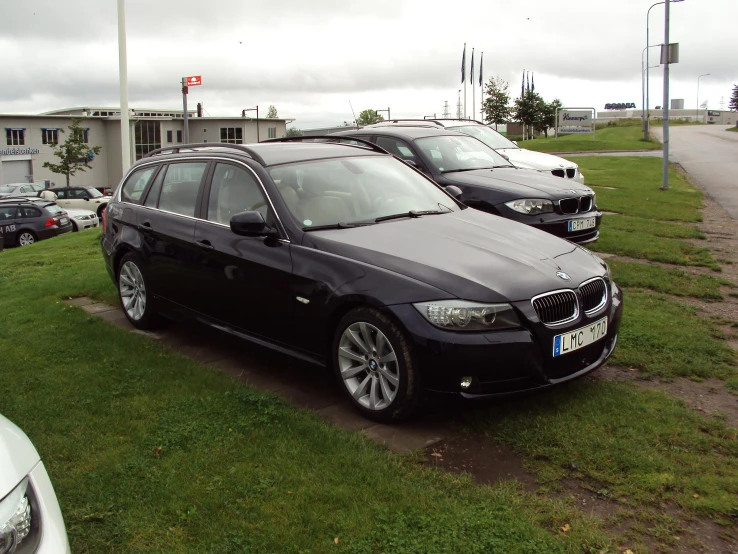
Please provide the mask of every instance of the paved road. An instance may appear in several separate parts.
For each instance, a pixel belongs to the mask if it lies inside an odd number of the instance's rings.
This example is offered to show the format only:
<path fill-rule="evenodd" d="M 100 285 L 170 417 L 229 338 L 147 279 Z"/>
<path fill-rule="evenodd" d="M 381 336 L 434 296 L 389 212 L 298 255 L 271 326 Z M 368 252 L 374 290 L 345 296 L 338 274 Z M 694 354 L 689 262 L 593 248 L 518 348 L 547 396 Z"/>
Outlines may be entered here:
<path fill-rule="evenodd" d="M 670 127 L 670 158 L 678 161 L 690 175 L 696 179 L 706 190 L 728 213 L 734 219 L 738 219 L 738 133 L 725 131 L 729 127 L 724 125 L 694 126 L 687 125 Z M 662 137 L 661 127 L 654 127 L 653 133 L 660 141 Z"/>

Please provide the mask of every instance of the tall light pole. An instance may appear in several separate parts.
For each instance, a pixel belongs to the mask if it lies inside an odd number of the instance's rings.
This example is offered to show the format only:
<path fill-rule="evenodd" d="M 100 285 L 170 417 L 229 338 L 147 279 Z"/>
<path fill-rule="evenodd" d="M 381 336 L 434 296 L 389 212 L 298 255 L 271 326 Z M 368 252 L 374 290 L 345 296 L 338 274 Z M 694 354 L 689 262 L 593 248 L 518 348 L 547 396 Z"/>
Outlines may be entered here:
<path fill-rule="evenodd" d="M 644 140 L 648 140 L 647 132 L 646 113 L 645 86 L 644 71 L 648 71 L 649 67 L 648 66 L 644 67 L 644 59 L 643 57 L 647 49 L 659 46 L 660 45 L 651 45 L 644 48 L 642 52 L 642 121 L 643 127 L 646 132 L 644 136 Z M 650 66 L 653 67 L 659 67 L 657 66 Z"/>
<path fill-rule="evenodd" d="M 664 42 L 662 48 L 662 62 L 664 65 L 663 88 L 663 105 L 662 110 L 663 138 L 662 183 L 661 190 L 669 190 L 668 178 L 669 162 L 669 81 L 670 57 L 670 44 L 669 40 L 670 20 L 670 7 L 671 1 L 666 1 L 665 7 Z"/>
<path fill-rule="evenodd" d="M 121 148 L 122 166 L 123 174 L 126 173 L 131 164 L 130 143 L 130 132 L 128 108 L 127 69 L 126 34 L 125 19 L 125 0 L 117 0 L 118 16 L 118 35 L 119 57 L 119 75 L 120 97 L 121 123 Z"/>
<path fill-rule="evenodd" d="M 378 116 L 378 112 L 387 112 L 388 114 L 387 119 L 390 120 L 391 120 L 391 115 L 390 108 L 389 106 L 386 110 L 382 109 L 378 110 L 375 110 L 375 112 Z"/>
<path fill-rule="evenodd" d="M 695 120 L 697 121 L 699 116 L 698 117 L 699 103 L 699 91 L 700 81 L 701 77 L 705 76 L 709 76 L 711 74 L 707 73 L 709 74 L 704 74 L 699 76 L 697 80 L 697 99 L 696 112 L 696 116 Z"/>
<path fill-rule="evenodd" d="M 646 111 L 650 110 L 649 85 L 649 72 L 648 70 L 650 61 L 647 51 L 646 58 Z M 647 29 L 646 44 L 648 45 L 650 41 L 649 38 L 649 18 L 651 9 L 656 6 L 662 4 L 666 4 L 666 1 L 659 1 L 650 6 L 647 12 Z M 646 117 L 646 122 L 644 128 L 644 140 L 648 140 L 649 136 L 648 130 L 649 122 L 647 112 Z M 669 0 L 672 2 L 681 2 L 685 0 Z"/>

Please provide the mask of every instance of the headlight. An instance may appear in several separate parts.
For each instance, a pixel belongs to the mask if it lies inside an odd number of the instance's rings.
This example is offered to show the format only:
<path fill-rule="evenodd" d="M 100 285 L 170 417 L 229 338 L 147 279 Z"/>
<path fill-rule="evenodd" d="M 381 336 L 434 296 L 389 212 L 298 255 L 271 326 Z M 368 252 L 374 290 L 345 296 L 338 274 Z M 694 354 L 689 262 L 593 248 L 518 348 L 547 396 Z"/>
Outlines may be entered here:
<path fill-rule="evenodd" d="M 554 211 L 553 204 L 551 200 L 537 199 L 521 199 L 505 203 L 505 205 L 514 210 L 522 214 L 533 215 L 544 213 L 549 213 Z"/>
<path fill-rule="evenodd" d="M 28 486 L 28 479 L 26 478 L 7 496 L 0 503 L 0 554 L 7 554 L 15 552 L 28 535 L 31 529 L 31 507 L 26 493 Z"/>
<path fill-rule="evenodd" d="M 509 304 L 484 304 L 458 300 L 444 300 L 433 302 L 425 302 L 414 304 L 415 308 L 431 323 L 438 327 L 451 330 L 476 331 L 486 331 L 513 328 L 522 326 L 513 309 Z"/>

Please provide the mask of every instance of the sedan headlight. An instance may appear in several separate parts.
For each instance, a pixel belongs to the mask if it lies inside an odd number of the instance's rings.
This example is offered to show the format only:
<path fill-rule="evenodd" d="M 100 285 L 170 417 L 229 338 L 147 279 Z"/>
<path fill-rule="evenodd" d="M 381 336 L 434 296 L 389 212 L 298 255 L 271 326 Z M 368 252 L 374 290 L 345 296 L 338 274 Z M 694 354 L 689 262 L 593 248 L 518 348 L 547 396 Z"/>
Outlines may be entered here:
<path fill-rule="evenodd" d="M 460 300 L 444 300 L 433 302 L 425 302 L 414 304 L 415 308 L 432 324 L 443 329 L 465 331 L 486 331 L 513 328 L 522 326 L 511 305 L 507 304 L 487 304 L 477 303 Z"/>
<path fill-rule="evenodd" d="M 17 552 L 23 542 L 28 536 L 31 529 L 31 507 L 26 493 L 28 488 L 28 479 L 26 478 L 8 495 L 0 503 L 0 554 Z"/>
<path fill-rule="evenodd" d="M 520 213 L 528 215 L 535 215 L 543 213 L 549 213 L 554 211 L 553 205 L 552 201 L 543 199 L 521 199 L 505 203 L 505 205 L 514 210 Z"/>

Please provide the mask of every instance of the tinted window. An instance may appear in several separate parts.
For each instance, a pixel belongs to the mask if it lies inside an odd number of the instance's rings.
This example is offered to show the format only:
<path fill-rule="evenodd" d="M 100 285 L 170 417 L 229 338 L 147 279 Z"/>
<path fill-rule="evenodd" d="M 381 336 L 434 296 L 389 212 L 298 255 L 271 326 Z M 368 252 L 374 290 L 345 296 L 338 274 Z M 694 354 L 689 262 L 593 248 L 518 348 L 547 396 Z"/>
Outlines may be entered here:
<path fill-rule="evenodd" d="M 416 161 L 415 155 L 408 145 L 403 141 L 389 137 L 379 136 L 376 140 L 376 144 L 386 150 L 390 153 L 404 160 L 409 160 Z"/>
<path fill-rule="evenodd" d="M 157 207 L 159 197 L 161 189 L 162 184 L 166 170 L 162 169 L 157 175 L 157 176 L 150 188 L 145 201 L 144 205 L 150 207 Z"/>
<path fill-rule="evenodd" d="M 2 206 L 0 209 L 0 221 L 15 219 L 16 218 L 17 206 Z"/>
<path fill-rule="evenodd" d="M 37 209 L 32 207 L 20 207 L 21 216 L 27 218 L 36 218 L 41 216 L 41 212 Z"/>
<path fill-rule="evenodd" d="M 206 162 L 196 162 L 192 163 L 182 163 L 172 164 L 168 166 L 163 182 L 158 205 L 159 209 L 187 216 L 194 217 L 200 182 L 207 165 Z"/>
<path fill-rule="evenodd" d="M 236 214 L 246 211 L 258 210 L 267 219 L 267 203 L 258 183 L 249 171 L 234 165 L 218 163 L 213 176 L 208 205 L 208 220 L 223 224 L 229 225 L 231 217 Z"/>
<path fill-rule="evenodd" d="M 157 166 L 147 166 L 147 167 L 139 169 L 133 172 L 125 183 L 121 192 L 121 200 L 127 202 L 138 204 L 143 193 L 148 183 L 156 170 Z"/>

